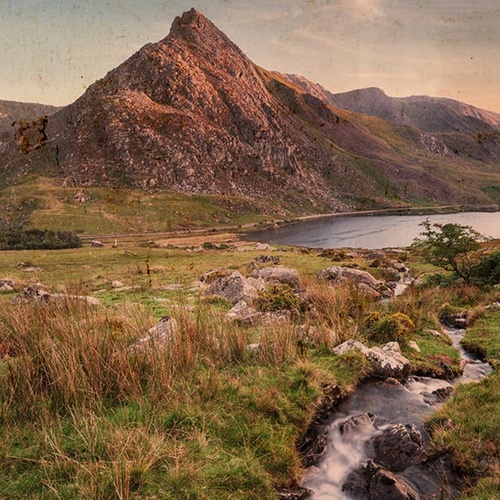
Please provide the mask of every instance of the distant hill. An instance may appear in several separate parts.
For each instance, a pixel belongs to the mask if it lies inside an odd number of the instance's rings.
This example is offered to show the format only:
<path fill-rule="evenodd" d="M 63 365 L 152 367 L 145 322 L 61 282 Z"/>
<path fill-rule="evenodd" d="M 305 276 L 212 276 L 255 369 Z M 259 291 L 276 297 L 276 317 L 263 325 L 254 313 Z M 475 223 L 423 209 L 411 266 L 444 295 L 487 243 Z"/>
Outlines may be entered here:
<path fill-rule="evenodd" d="M 400 124 L 416 127 L 431 133 L 444 132 L 450 132 L 473 133 L 485 128 L 496 128 L 500 130 L 500 114 L 480 109 L 452 99 L 423 96 L 415 96 L 400 98 L 389 97 L 379 88 L 366 88 L 338 94 L 332 94 L 331 103 L 342 108 L 381 118 Z"/>
<path fill-rule="evenodd" d="M 61 108 L 48 105 L 33 103 L 28 103 L 12 101 L 0 100 L 0 132 L 12 130 L 12 123 L 17 120 L 22 119 L 32 119 L 44 115 L 49 115 Z"/>
<path fill-rule="evenodd" d="M 58 179 L 61 185 L 123 187 L 146 190 L 235 196 L 266 201 L 277 208 L 286 208 L 296 213 L 339 211 L 354 208 L 440 203 L 490 203 L 500 197 L 500 174 L 498 167 L 500 142 L 495 136 L 497 115 L 431 98 L 420 98 L 416 104 L 411 100 L 393 100 L 375 89 L 345 94 L 334 94 L 302 77 L 281 74 L 258 67 L 205 16 L 193 9 L 174 20 L 169 35 L 159 42 L 148 44 L 89 88 L 78 100 L 50 115 L 44 133 L 48 137 L 39 148 L 21 148 L 19 140 L 4 144 L 0 170 L 5 177 L 42 171 Z M 479 132 L 487 134 L 482 142 L 478 139 Z"/>

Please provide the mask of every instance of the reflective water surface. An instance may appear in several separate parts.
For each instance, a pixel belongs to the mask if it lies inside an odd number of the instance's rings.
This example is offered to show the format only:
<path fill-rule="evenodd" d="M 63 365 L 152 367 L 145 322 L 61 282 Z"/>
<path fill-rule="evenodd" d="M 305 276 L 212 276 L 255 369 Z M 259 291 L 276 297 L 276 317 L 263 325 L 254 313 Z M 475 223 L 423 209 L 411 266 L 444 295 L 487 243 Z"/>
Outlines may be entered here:
<path fill-rule="evenodd" d="M 423 229 L 418 225 L 427 219 L 434 223 L 457 223 L 471 226 L 484 235 L 500 239 L 500 212 L 462 212 L 462 213 L 431 215 L 354 216 L 343 216 L 327 217 L 303 222 L 275 229 L 252 233 L 251 238 L 255 240 L 273 244 L 280 244 L 318 248 L 340 248 L 344 247 L 373 249 L 377 248 L 402 247 L 410 245 Z"/>

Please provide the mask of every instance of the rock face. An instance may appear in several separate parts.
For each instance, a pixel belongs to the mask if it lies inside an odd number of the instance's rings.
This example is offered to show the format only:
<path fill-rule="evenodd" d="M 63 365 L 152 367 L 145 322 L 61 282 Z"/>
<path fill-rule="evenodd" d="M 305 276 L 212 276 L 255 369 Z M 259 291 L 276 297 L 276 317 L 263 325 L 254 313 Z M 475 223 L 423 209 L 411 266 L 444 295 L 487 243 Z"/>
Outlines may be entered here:
<path fill-rule="evenodd" d="M 488 202 L 487 194 L 469 192 L 419 165 L 435 160 L 438 148 L 428 148 L 432 140 L 422 141 L 422 132 L 375 120 L 361 120 L 357 114 L 332 106 L 325 93 L 312 86 L 305 87 L 280 75 L 258 67 L 201 13 L 193 9 L 175 19 L 167 37 L 156 43 L 148 44 L 89 88 L 76 102 L 50 115 L 45 130 L 44 146 L 27 155 L 20 154 L 15 142 L 0 144 L 3 154 L 0 170 L 13 173 L 30 171 L 43 161 L 66 185 L 79 186 L 98 185 L 168 190 L 177 192 L 227 194 L 271 200 L 298 211 L 344 210 L 357 200 L 384 200 L 388 205 L 420 199 L 462 203 Z M 454 165 L 468 160 L 454 156 L 449 158 L 439 150 L 439 160 Z"/>
<path fill-rule="evenodd" d="M 369 272 L 361 270 L 345 267 L 331 266 L 318 272 L 317 277 L 328 281 L 334 284 L 349 283 L 354 285 L 363 292 L 376 297 L 392 297 L 394 293 L 393 289 L 389 287 L 382 281 L 375 279 Z"/>

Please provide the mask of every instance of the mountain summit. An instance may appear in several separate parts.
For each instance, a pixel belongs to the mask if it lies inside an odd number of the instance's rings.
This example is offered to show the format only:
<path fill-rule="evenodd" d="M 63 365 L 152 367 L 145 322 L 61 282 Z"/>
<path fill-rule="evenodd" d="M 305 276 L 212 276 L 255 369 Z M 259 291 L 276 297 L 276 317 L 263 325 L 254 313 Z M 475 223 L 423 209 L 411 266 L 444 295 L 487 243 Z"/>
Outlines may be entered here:
<path fill-rule="evenodd" d="M 223 33 L 209 20 L 193 8 L 174 20 L 169 35 L 159 42 L 147 44 L 121 65 L 96 82 L 78 100 L 49 117 L 46 132 L 48 139 L 46 145 L 29 156 L 16 154 L 12 144 L 6 147 L 1 169 L 8 172 L 34 170 L 41 164 L 49 165 L 64 185 L 128 186 L 134 188 L 231 195 L 261 199 L 302 212 L 341 210 L 351 207 L 403 205 L 418 202 L 474 203 L 490 201 L 484 191 L 452 181 L 464 172 L 473 177 L 483 164 L 471 165 L 468 159 L 452 150 L 443 138 L 411 126 L 406 127 L 336 107 L 323 88 L 300 78 L 293 79 L 258 67 Z M 482 160 L 491 161 L 487 153 Z"/>

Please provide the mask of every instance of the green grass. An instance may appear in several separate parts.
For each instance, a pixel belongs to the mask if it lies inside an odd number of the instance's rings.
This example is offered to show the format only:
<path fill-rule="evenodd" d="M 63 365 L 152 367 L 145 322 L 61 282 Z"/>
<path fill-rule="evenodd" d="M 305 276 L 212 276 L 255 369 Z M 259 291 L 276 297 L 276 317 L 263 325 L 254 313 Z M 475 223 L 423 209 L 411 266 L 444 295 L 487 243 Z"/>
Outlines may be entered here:
<path fill-rule="evenodd" d="M 274 499 L 276 488 L 297 484 L 303 473 L 296 445 L 307 428 L 325 384 L 337 383 L 345 395 L 370 373 L 370 365 L 361 353 L 333 356 L 331 347 L 349 338 L 364 339 L 365 319 L 370 312 L 407 314 L 417 328 L 412 334 L 423 352 L 405 351 L 417 372 L 434 373 L 443 359 L 455 367 L 457 356 L 445 340 L 425 333 L 425 329 L 436 325 L 437 305 L 451 298 L 441 290 L 423 287 L 384 305 L 351 287 L 334 288 L 316 280 L 315 273 L 333 262 L 314 251 L 287 249 L 273 252 L 284 265 L 300 270 L 301 288 L 311 307 L 302 311 L 298 319 L 278 324 L 245 327 L 224 317 L 229 304 L 201 298 L 192 283 L 202 272 L 223 267 L 249 274 L 251 260 L 261 254 L 249 243 L 242 251 L 216 250 L 194 253 L 182 248 L 106 247 L 68 250 L 1 252 L 0 277 L 14 279 L 17 290 L 37 280 L 57 291 L 98 296 L 102 305 L 91 307 L 69 301 L 44 305 L 10 305 L 14 293 L 0 295 L 0 348 L 9 355 L 0 359 L 0 498 L 119 498 Z M 140 352 L 130 348 L 165 313 L 175 318 L 180 328 L 167 348 L 154 344 Z M 296 333 L 299 324 L 314 328 L 302 346 L 298 343 Z M 119 291 L 111 285 L 115 279 L 132 289 Z M 258 342 L 261 347 L 256 353 L 247 349 L 248 344 Z M 41 268 L 29 273 L 19 262 Z M 461 301 L 474 294 L 460 293 Z M 362 268 L 368 264 L 360 258 L 357 262 Z"/>
<path fill-rule="evenodd" d="M 467 479 L 468 488 L 463 498 L 472 499 L 487 499 L 498 498 L 500 489 L 500 377 L 497 371 L 479 383 L 463 385 L 458 387 L 453 399 L 440 409 L 431 419 L 429 423 L 433 431 L 433 445 L 438 450 L 452 450 L 455 465 Z M 484 317 L 476 321 L 473 327 L 469 328 L 463 343 L 469 349 L 482 353 L 497 370 L 500 362 L 500 310 L 489 310 Z"/>
<path fill-rule="evenodd" d="M 29 227 L 97 234 L 141 232 L 162 232 L 180 229 L 199 228 L 210 228 L 227 224 L 234 225 L 270 220 L 271 203 L 239 197 L 210 195 L 191 195 L 179 193 L 147 193 L 142 191 L 124 188 L 86 188 L 64 187 L 57 185 L 54 179 L 47 177 L 28 177 L 17 183 L 12 183 L 0 191 L 4 203 L 23 207 L 29 200 Z M 77 193 L 82 193 L 87 201 L 80 203 L 74 199 Z"/>

